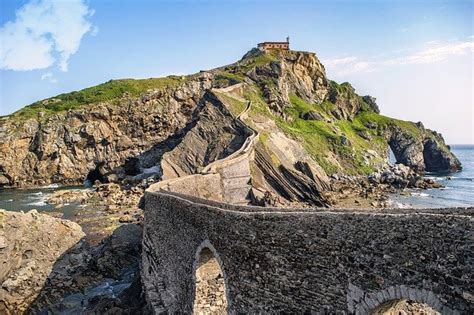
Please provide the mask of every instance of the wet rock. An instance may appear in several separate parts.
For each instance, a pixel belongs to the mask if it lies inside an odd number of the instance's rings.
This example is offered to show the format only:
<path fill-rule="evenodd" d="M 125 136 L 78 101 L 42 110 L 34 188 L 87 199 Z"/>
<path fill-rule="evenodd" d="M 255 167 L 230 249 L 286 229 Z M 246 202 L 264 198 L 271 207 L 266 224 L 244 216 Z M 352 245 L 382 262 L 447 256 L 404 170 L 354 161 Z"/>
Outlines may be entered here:
<path fill-rule="evenodd" d="M 75 190 L 60 190 L 56 191 L 49 196 L 46 201 L 47 203 L 60 205 L 67 203 L 78 203 L 83 204 L 87 202 L 91 197 L 93 193 L 89 190 L 79 190 L 73 189 Z"/>

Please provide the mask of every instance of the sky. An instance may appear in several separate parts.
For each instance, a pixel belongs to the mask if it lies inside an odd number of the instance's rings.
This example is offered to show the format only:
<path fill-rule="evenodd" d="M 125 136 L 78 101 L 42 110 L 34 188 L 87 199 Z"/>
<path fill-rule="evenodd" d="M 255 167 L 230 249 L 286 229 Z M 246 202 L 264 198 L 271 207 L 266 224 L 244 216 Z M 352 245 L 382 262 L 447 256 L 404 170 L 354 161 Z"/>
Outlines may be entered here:
<path fill-rule="evenodd" d="M 37 100 L 99 84 L 112 79 L 158 77 L 173 74 L 187 74 L 228 64 L 240 59 L 244 53 L 262 41 L 283 41 L 290 35 L 291 49 L 315 52 L 325 66 L 328 77 L 339 82 L 349 81 L 360 95 L 369 94 L 376 97 L 382 114 L 400 119 L 423 122 L 426 127 L 441 132 L 449 144 L 474 143 L 474 97 L 473 93 L 474 39 L 474 0 L 455 1 L 375 1 L 274 1 L 224 1 L 80 0 L 0 0 L 0 115 L 9 114 Z"/>

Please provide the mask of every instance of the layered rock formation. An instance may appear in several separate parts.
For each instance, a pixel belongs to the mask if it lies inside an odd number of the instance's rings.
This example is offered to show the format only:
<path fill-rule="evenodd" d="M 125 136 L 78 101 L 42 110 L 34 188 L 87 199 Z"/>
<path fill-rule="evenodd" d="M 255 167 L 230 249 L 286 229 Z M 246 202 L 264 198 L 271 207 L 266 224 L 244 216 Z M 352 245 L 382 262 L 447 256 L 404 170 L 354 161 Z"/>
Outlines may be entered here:
<path fill-rule="evenodd" d="M 0 131 L 0 175 L 2 183 L 11 186 L 27 186 L 46 185 L 51 183 L 82 184 L 90 173 L 92 182 L 118 167 L 123 166 L 127 160 L 135 158 L 163 142 L 171 142 L 199 113 L 201 100 L 206 90 L 211 87 L 211 81 L 208 74 L 205 73 L 180 80 L 176 86 L 152 89 L 134 98 L 125 93 L 118 101 L 102 102 L 67 111 L 62 111 L 43 119 L 40 112 L 39 117 L 26 120 L 18 119 L 9 119 L 2 121 Z M 139 168 L 152 167 L 155 163 L 140 159 Z M 92 173 L 97 169 L 97 174 Z"/>

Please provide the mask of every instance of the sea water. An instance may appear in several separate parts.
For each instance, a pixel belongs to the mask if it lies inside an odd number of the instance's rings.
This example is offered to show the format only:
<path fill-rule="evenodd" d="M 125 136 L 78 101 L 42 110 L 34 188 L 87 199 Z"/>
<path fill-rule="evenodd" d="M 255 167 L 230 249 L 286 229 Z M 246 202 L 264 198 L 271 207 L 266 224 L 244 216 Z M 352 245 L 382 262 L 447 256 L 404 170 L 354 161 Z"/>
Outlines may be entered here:
<path fill-rule="evenodd" d="M 445 188 L 424 190 L 418 189 L 413 189 L 407 190 L 408 195 L 402 195 L 396 194 L 392 195 L 390 199 L 393 206 L 406 208 L 411 207 L 421 208 L 432 207 L 438 208 L 451 207 L 459 207 L 474 206 L 474 145 L 451 145 L 451 149 L 461 162 L 462 166 L 462 171 L 450 174 L 428 173 L 426 177 L 432 177 Z"/>
<path fill-rule="evenodd" d="M 64 218 L 70 218 L 80 209 L 81 205 L 74 203 L 64 205 L 59 209 L 55 209 L 56 205 L 46 203 L 46 201 L 51 194 L 58 190 L 85 189 L 81 186 L 61 186 L 54 184 L 46 186 L 32 189 L 0 189 L 0 209 L 4 209 L 10 211 L 27 211 L 35 209 L 39 212 L 48 212 L 61 211 Z"/>

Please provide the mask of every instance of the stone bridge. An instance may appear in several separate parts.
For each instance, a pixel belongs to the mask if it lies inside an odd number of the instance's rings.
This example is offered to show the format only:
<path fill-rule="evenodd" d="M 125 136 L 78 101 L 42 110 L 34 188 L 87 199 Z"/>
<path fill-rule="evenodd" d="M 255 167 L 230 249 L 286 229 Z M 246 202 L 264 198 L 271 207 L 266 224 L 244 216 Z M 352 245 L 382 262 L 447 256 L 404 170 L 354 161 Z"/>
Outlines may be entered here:
<path fill-rule="evenodd" d="M 250 110 L 250 102 L 246 110 L 236 118 L 250 135 L 240 149 L 226 158 L 212 163 L 198 174 L 162 181 L 151 186 L 145 194 L 145 213 L 142 260 L 142 282 L 149 308 L 155 313 L 235 314 L 240 313 L 289 313 L 358 314 L 381 313 L 389 304 L 405 300 L 421 303 L 443 314 L 474 314 L 473 263 L 473 222 L 474 208 L 409 210 L 351 210 L 263 208 L 246 205 L 251 191 L 249 162 L 253 159 L 253 146 L 259 134 L 240 120 Z"/>
<path fill-rule="evenodd" d="M 220 294 L 225 298 L 220 308 L 231 314 L 242 313 L 286 313 L 369 314 L 389 301 L 408 300 L 423 303 L 443 314 L 474 314 L 473 293 L 473 208 L 447 209 L 358 211 L 354 210 L 300 209 L 267 208 L 235 205 L 193 197 L 167 191 L 148 191 L 145 197 L 145 219 L 142 279 L 148 304 L 155 313 L 191 313 L 196 310 L 195 294 L 202 294 L 196 288 L 196 280 L 202 281 L 199 269 L 204 251 L 214 257 L 221 273 L 222 291 L 215 290 L 213 298 Z"/>

